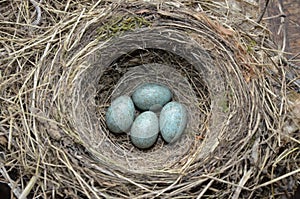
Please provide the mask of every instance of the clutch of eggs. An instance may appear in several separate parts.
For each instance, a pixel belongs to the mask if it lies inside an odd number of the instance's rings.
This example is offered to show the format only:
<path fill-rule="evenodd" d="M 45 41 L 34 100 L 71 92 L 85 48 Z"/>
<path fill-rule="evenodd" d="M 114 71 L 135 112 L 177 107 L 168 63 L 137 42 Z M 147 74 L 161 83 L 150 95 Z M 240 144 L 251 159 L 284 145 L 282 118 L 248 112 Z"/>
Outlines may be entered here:
<path fill-rule="evenodd" d="M 108 129 L 114 133 L 118 134 L 126 132 L 130 132 L 130 139 L 133 145 L 141 149 L 147 149 L 154 145 L 158 137 L 160 131 L 162 138 L 168 143 L 172 143 L 179 139 L 183 133 L 187 123 L 187 112 L 184 106 L 178 102 L 170 101 L 172 98 L 172 92 L 165 86 L 159 84 L 147 83 L 138 87 L 134 92 L 131 99 L 129 96 L 120 96 L 113 101 L 107 111 L 105 119 Z M 145 112 L 140 113 L 136 118 L 134 118 L 135 112 L 135 106 L 140 110 Z M 154 112 L 161 110 L 159 118 L 157 116 Z"/>

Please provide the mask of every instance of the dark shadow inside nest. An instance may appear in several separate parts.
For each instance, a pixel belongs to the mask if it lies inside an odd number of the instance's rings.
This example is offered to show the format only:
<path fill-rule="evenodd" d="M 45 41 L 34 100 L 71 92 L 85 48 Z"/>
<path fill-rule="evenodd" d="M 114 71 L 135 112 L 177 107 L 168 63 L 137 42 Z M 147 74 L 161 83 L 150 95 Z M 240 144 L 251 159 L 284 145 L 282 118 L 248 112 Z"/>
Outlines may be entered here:
<path fill-rule="evenodd" d="M 124 55 L 113 61 L 103 72 L 98 83 L 98 90 L 95 98 L 96 106 L 103 107 L 100 114 L 104 115 L 112 99 L 112 94 L 119 80 L 132 68 L 140 65 L 156 63 L 154 64 L 161 64 L 169 66 L 173 68 L 188 81 L 196 95 L 198 109 L 201 110 L 202 119 L 199 123 L 199 131 L 194 135 L 198 138 L 203 139 L 205 135 L 204 123 L 209 120 L 210 106 L 211 101 L 209 91 L 198 70 L 185 59 L 168 51 L 157 49 L 139 49 Z M 130 142 L 129 135 L 125 133 L 121 135 L 116 135 L 112 133 L 107 133 L 108 138 L 115 144 L 120 145 L 128 150 L 132 150 L 133 145 Z M 156 150 L 166 144 L 160 136 L 154 145 L 155 146 L 147 150 Z"/>

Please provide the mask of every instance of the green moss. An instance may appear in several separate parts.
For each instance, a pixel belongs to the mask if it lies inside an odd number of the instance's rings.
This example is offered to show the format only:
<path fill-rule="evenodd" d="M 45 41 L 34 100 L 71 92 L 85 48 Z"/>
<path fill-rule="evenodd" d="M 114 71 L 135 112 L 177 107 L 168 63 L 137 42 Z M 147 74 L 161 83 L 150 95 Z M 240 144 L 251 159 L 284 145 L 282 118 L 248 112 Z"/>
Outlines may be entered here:
<path fill-rule="evenodd" d="M 123 32 L 127 31 L 131 31 L 138 28 L 151 26 L 151 23 L 144 18 L 143 17 L 133 16 L 118 16 L 120 17 L 115 17 L 113 18 L 107 23 L 97 29 L 98 35 L 99 35 L 98 38 L 100 40 L 104 40 L 115 36 L 118 35 Z"/>
<path fill-rule="evenodd" d="M 247 52 L 250 52 L 248 53 L 255 51 L 253 49 L 256 45 L 257 47 L 257 44 L 255 40 L 251 40 L 247 46 Z"/>
<path fill-rule="evenodd" d="M 224 113 L 228 112 L 229 111 L 229 107 L 228 100 L 227 101 L 226 97 L 225 97 L 219 101 L 219 105 L 222 109 Z"/>

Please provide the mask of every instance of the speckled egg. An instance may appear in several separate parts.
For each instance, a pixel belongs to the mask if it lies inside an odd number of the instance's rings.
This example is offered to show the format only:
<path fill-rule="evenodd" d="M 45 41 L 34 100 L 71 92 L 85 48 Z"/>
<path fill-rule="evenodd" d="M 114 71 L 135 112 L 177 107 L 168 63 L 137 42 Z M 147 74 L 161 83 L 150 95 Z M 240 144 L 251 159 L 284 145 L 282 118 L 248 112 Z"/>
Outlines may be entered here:
<path fill-rule="evenodd" d="M 115 133 L 122 133 L 128 131 L 134 120 L 135 108 L 131 98 L 128 96 L 121 96 L 112 101 L 112 102 L 106 113 L 105 120 L 106 118 L 106 123 L 109 130 Z"/>
<path fill-rule="evenodd" d="M 137 147 L 141 149 L 146 149 L 151 147 L 156 141 L 158 136 L 159 130 L 159 123 L 158 118 L 155 113 L 154 113 L 150 111 L 146 111 L 146 112 L 141 113 L 135 120 L 132 125 L 131 130 L 130 137 L 133 144 Z"/>
<path fill-rule="evenodd" d="M 141 110 L 151 110 L 152 108 L 156 109 L 163 106 L 172 99 L 172 94 L 170 90 L 165 86 L 153 83 L 146 83 L 137 88 L 134 92 L 132 96 L 132 99 L 135 105 Z"/>
<path fill-rule="evenodd" d="M 161 112 L 159 121 L 160 131 L 163 138 L 167 143 L 172 143 L 179 139 L 180 137 L 183 133 L 186 127 L 187 123 L 187 112 L 185 107 L 181 104 L 177 102 L 170 102 L 164 106 Z"/>

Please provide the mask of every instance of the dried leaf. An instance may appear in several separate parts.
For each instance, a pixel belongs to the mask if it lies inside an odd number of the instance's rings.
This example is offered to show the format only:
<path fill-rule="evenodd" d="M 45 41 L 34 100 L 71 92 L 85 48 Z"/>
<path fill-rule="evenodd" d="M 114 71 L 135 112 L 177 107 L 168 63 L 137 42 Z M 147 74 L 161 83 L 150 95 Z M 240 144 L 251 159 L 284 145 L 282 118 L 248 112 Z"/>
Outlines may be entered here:
<path fill-rule="evenodd" d="M 152 12 L 148 9 L 142 9 L 137 11 L 136 10 L 135 14 L 142 14 L 148 13 Z"/>
<path fill-rule="evenodd" d="M 5 146 L 6 147 L 8 142 L 7 138 L 5 137 L 7 136 L 1 135 L 0 138 L 0 145 Z"/>

